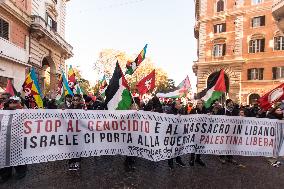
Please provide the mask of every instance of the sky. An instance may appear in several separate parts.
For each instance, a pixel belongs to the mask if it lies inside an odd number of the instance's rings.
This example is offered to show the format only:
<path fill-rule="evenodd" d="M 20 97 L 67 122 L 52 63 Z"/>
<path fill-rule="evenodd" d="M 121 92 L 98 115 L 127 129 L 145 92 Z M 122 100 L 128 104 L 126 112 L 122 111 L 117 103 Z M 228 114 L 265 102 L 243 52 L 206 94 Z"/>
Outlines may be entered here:
<path fill-rule="evenodd" d="M 196 78 L 192 71 L 192 65 L 194 60 L 196 60 L 196 40 L 193 33 L 195 20 L 194 15 L 194 0 L 83 0 L 85 1 L 73 0 L 67 3 L 67 10 L 65 35 L 67 42 L 73 46 L 74 57 L 65 62 L 70 65 L 78 66 L 78 64 L 84 78 L 94 83 L 97 79 L 96 73 L 93 69 L 93 65 L 102 49 L 110 48 L 123 51 L 130 55 L 137 54 L 141 51 L 145 44 L 148 44 L 146 57 L 151 58 L 156 65 L 164 69 L 168 74 L 169 78 L 174 79 L 176 86 L 188 75 L 195 90 Z"/>

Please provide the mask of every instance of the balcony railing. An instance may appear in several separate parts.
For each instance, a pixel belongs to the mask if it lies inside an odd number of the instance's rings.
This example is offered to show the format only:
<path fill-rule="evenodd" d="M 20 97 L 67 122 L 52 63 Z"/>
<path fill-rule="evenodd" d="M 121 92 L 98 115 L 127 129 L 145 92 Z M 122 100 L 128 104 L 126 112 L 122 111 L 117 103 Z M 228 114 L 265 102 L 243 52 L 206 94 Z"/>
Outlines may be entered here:
<path fill-rule="evenodd" d="M 32 20 L 31 21 L 31 26 L 33 29 L 37 29 L 40 30 L 53 40 L 56 44 L 60 46 L 71 56 L 73 55 L 72 53 L 73 47 L 69 44 L 56 32 L 55 28 L 53 28 L 47 24 L 47 23 L 42 17 L 35 15 L 31 16 Z"/>
<path fill-rule="evenodd" d="M 12 60 L 19 63 L 26 64 L 28 63 L 29 56 L 28 52 L 24 49 L 3 38 L 0 37 L 0 57 L 3 57 L 7 59 Z"/>

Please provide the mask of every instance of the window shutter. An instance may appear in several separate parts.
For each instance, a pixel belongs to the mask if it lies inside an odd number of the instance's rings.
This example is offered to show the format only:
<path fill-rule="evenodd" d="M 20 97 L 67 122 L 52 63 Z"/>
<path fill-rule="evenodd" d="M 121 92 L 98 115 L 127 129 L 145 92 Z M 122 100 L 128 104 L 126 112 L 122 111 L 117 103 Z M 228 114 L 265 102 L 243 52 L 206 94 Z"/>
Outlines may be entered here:
<path fill-rule="evenodd" d="M 254 27 L 253 22 L 254 24 L 254 19 L 256 18 L 252 18 L 251 21 L 251 27 Z"/>
<path fill-rule="evenodd" d="M 0 37 L 5 38 L 3 39 L 9 40 L 9 23 L 2 19 L 0 19 Z"/>
<path fill-rule="evenodd" d="M 226 54 L 226 44 L 223 44 L 223 50 L 222 48 L 223 52 L 222 50 L 222 56 L 225 56 Z"/>
<path fill-rule="evenodd" d="M 254 79 L 253 77 L 254 80 L 259 79 L 259 69 L 258 68 L 254 68 L 255 72 Z"/>
<path fill-rule="evenodd" d="M 265 50 L 265 39 L 261 39 L 261 42 L 260 46 L 261 44 L 260 51 L 260 52 L 264 52 Z"/>
<path fill-rule="evenodd" d="M 279 50 L 284 50 L 284 37 L 283 36 L 279 37 Z M 283 43 L 281 44 L 281 43 Z M 280 45 L 281 45 L 281 46 Z"/>
<path fill-rule="evenodd" d="M 259 68 L 259 73 L 258 78 L 259 80 L 263 80 L 263 74 L 264 68 Z"/>
<path fill-rule="evenodd" d="M 260 26 L 265 26 L 265 16 L 261 16 L 260 19 Z"/>
<path fill-rule="evenodd" d="M 253 53 L 253 46 L 252 45 L 253 41 L 251 39 L 249 42 L 249 53 Z"/>
<path fill-rule="evenodd" d="M 273 80 L 277 79 L 276 75 L 278 74 L 276 74 L 277 70 L 277 67 L 272 67 L 272 78 Z"/>
<path fill-rule="evenodd" d="M 222 26 L 222 32 L 226 32 L 226 23 L 223 23 Z"/>
<path fill-rule="evenodd" d="M 224 10 L 224 1 L 223 0 L 219 0 L 217 3 L 217 12 L 225 11 Z"/>
<path fill-rule="evenodd" d="M 217 33 L 217 25 L 214 25 L 214 33 Z"/>
<path fill-rule="evenodd" d="M 274 50 L 279 50 L 278 47 L 278 38 L 276 37 L 274 37 Z"/>
<path fill-rule="evenodd" d="M 248 69 L 247 72 L 247 79 L 250 80 L 251 80 L 251 69 Z"/>
<path fill-rule="evenodd" d="M 52 27 L 56 32 L 57 30 L 57 22 L 53 20 L 52 21 Z"/>

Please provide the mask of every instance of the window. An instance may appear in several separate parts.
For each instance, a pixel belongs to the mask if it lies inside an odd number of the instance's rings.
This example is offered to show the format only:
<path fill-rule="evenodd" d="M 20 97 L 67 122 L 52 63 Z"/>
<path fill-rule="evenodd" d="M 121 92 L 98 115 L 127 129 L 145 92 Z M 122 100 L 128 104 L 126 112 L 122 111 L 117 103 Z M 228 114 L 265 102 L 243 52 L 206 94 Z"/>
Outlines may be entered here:
<path fill-rule="evenodd" d="M 57 22 L 53 20 L 51 16 L 47 14 L 47 25 L 48 25 L 53 29 L 56 31 L 57 31 Z"/>
<path fill-rule="evenodd" d="M 252 0 L 252 3 L 253 5 L 262 3 L 264 1 L 262 0 Z"/>
<path fill-rule="evenodd" d="M 226 44 L 215 44 L 213 48 L 213 56 L 216 57 L 220 57 L 225 56 L 226 52 Z"/>
<path fill-rule="evenodd" d="M 264 52 L 265 46 L 265 39 L 257 39 L 253 40 L 250 40 L 249 45 L 249 53 L 251 53 Z"/>
<path fill-rule="evenodd" d="M 284 36 L 276 36 L 278 37 L 274 37 L 274 50 L 284 50 Z"/>
<path fill-rule="evenodd" d="M 248 76 L 248 80 L 263 80 L 263 74 L 264 68 L 254 68 L 252 69 L 248 69 L 248 73 L 247 71 Z"/>
<path fill-rule="evenodd" d="M 284 78 L 284 67 L 273 67 L 272 69 L 273 79 L 277 79 Z"/>
<path fill-rule="evenodd" d="M 217 12 L 221 12 L 224 11 L 224 1 L 223 0 L 219 0 L 217 3 Z"/>
<path fill-rule="evenodd" d="M 252 18 L 251 26 L 254 27 L 265 26 L 265 16 L 258 16 L 260 17 L 256 17 Z"/>
<path fill-rule="evenodd" d="M 214 33 L 219 33 L 226 32 L 226 23 L 221 23 L 223 24 L 218 24 L 214 25 Z"/>
<path fill-rule="evenodd" d="M 8 40 L 9 40 L 9 23 L 4 20 L 0 18 L 0 37 L 5 39 Z"/>

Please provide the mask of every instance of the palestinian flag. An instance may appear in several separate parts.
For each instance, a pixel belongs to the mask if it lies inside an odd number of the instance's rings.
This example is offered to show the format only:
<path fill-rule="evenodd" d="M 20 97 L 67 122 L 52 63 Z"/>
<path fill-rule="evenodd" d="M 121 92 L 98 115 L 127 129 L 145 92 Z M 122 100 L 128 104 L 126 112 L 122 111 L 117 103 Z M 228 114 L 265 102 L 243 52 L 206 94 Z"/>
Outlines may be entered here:
<path fill-rule="evenodd" d="M 99 83 L 100 87 L 99 85 L 99 94 L 104 97 L 105 97 L 105 92 L 107 88 L 108 85 L 106 79 L 105 74 L 102 79 Z"/>
<path fill-rule="evenodd" d="M 126 80 L 123 74 L 118 62 L 117 61 L 116 66 L 113 75 L 105 92 L 106 99 L 105 102 L 106 105 L 108 110 L 129 110 L 132 103 L 132 97 Z"/>
<path fill-rule="evenodd" d="M 203 96 L 201 99 L 205 101 L 205 107 L 208 108 L 209 108 L 214 101 L 220 99 L 221 96 L 225 93 L 226 93 L 226 87 L 224 75 L 224 71 L 222 68 L 217 76 L 210 81 L 209 81 L 207 89 L 203 90 L 201 93 L 206 94 L 201 96 Z"/>
<path fill-rule="evenodd" d="M 178 89 L 172 92 L 166 93 L 157 93 L 156 96 L 160 98 L 171 98 L 175 99 L 176 98 L 180 98 L 181 96 L 180 89 Z"/>
<path fill-rule="evenodd" d="M 147 48 L 147 44 L 146 44 L 142 51 L 141 51 L 137 57 L 134 62 L 128 61 L 126 65 L 127 71 L 126 69 L 125 75 L 128 74 L 128 75 L 132 75 L 140 64 L 142 63 L 145 58 Z"/>
<path fill-rule="evenodd" d="M 179 92 L 181 97 L 186 97 L 190 92 L 191 94 L 192 88 L 191 90 L 191 85 L 188 75 L 177 87 L 178 90 L 179 88 Z"/>
<path fill-rule="evenodd" d="M 156 96 L 160 98 L 177 98 L 186 97 L 190 92 L 191 94 L 191 86 L 190 81 L 188 76 L 177 86 L 175 91 L 167 93 L 157 93 L 157 95 Z"/>

